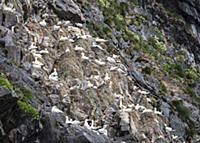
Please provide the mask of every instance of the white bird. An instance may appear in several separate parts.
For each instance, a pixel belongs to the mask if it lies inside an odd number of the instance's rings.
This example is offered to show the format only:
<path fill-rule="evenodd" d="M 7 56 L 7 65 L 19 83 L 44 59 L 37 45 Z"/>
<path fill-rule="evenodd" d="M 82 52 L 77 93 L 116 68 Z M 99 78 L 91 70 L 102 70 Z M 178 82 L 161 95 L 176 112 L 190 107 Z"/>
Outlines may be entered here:
<path fill-rule="evenodd" d="M 66 53 L 71 51 L 70 50 L 69 48 L 68 48 L 67 47 L 65 51 Z"/>
<path fill-rule="evenodd" d="M 71 43 L 75 42 L 73 39 L 69 38 L 69 40 L 68 38 L 69 42 L 73 42 Z"/>
<path fill-rule="evenodd" d="M 133 111 L 132 108 L 126 108 L 118 111 L 122 112 L 132 112 Z"/>
<path fill-rule="evenodd" d="M 107 125 L 103 125 L 103 128 L 99 129 L 98 132 L 103 134 L 107 136 L 108 134 L 108 132 L 106 128 L 107 128 Z"/>
<path fill-rule="evenodd" d="M 111 79 L 111 76 L 110 78 L 107 72 L 104 78 L 105 81 L 107 81 Z"/>
<path fill-rule="evenodd" d="M 147 100 L 147 102 L 152 103 L 152 100 L 150 98 L 146 98 Z"/>
<path fill-rule="evenodd" d="M 135 107 L 135 105 L 133 104 L 128 104 L 128 107 L 131 108 Z"/>
<path fill-rule="evenodd" d="M 119 98 L 119 108 L 124 109 L 126 109 L 126 106 L 123 105 L 123 99 L 124 97 L 123 96 Z"/>
<path fill-rule="evenodd" d="M 65 123 L 68 124 L 80 124 L 81 122 L 77 120 L 74 120 L 74 121 L 67 116 L 66 117 L 65 115 L 66 119 Z"/>
<path fill-rule="evenodd" d="M 141 112 L 144 113 L 153 113 L 153 110 L 151 109 L 145 109 Z"/>
<path fill-rule="evenodd" d="M 120 94 L 115 93 L 113 94 L 115 98 L 120 99 L 122 99 L 124 97 Z"/>
<path fill-rule="evenodd" d="M 32 49 L 31 52 L 33 56 L 33 57 L 37 58 L 42 59 L 42 55 L 37 51 L 35 50 L 37 49 Z"/>
<path fill-rule="evenodd" d="M 47 25 L 46 21 L 44 20 L 42 21 L 40 21 L 39 24 L 44 27 Z"/>
<path fill-rule="evenodd" d="M 113 58 L 116 59 L 120 57 L 121 56 L 113 54 Z"/>
<path fill-rule="evenodd" d="M 165 127 L 166 130 L 171 132 L 172 131 L 174 130 L 170 127 Z"/>
<path fill-rule="evenodd" d="M 32 62 L 32 66 L 35 68 L 39 68 L 40 69 L 44 64 L 43 63 L 39 61 L 37 57 L 35 57 L 35 61 Z"/>
<path fill-rule="evenodd" d="M 60 26 L 58 25 L 54 25 L 53 28 L 54 31 L 56 31 L 60 29 Z"/>
<path fill-rule="evenodd" d="M 175 140 L 179 137 L 175 135 L 172 135 L 172 139 Z"/>
<path fill-rule="evenodd" d="M 141 91 L 139 88 L 138 93 L 145 95 L 148 95 L 149 93 L 149 92 L 142 90 Z"/>
<path fill-rule="evenodd" d="M 138 88 L 138 87 L 134 85 L 133 88 L 133 90 L 137 90 Z"/>
<path fill-rule="evenodd" d="M 46 37 L 43 37 L 43 44 L 45 47 L 49 47 L 50 45 L 50 38 L 48 36 L 44 36 Z"/>
<path fill-rule="evenodd" d="M 155 107 L 154 109 L 154 113 L 157 115 L 162 115 L 162 112 L 158 111 Z"/>
<path fill-rule="evenodd" d="M 102 39 L 97 37 L 95 40 L 97 42 L 101 42 L 99 43 L 103 42 L 102 43 L 109 41 L 108 40 Z"/>
<path fill-rule="evenodd" d="M 84 51 L 86 50 L 82 47 L 76 45 L 74 49 L 76 51 Z"/>
<path fill-rule="evenodd" d="M 87 81 L 87 86 L 90 88 L 94 86 L 90 81 Z"/>
<path fill-rule="evenodd" d="M 92 38 L 92 36 L 90 35 L 82 35 L 80 36 L 79 37 L 79 38 L 87 40 L 86 39 Z"/>
<path fill-rule="evenodd" d="M 82 52 L 81 55 L 81 59 L 85 60 L 89 60 L 89 57 L 87 57 L 86 58 L 85 53 Z"/>
<path fill-rule="evenodd" d="M 49 51 L 46 49 L 42 50 L 40 50 L 39 53 L 42 54 L 49 54 Z"/>
<path fill-rule="evenodd" d="M 58 74 L 56 70 L 56 68 L 54 68 L 54 72 L 52 72 L 49 76 L 49 80 L 54 81 L 58 81 Z"/>
<path fill-rule="evenodd" d="M 62 26 L 62 22 L 60 21 L 58 21 L 57 24 L 58 25 L 60 26 L 61 24 Z"/>
<path fill-rule="evenodd" d="M 62 25 L 67 26 L 71 23 L 71 22 L 68 20 L 63 22 L 65 23 Z"/>
<path fill-rule="evenodd" d="M 82 28 L 83 26 L 83 24 L 79 23 L 74 24 L 78 27 Z"/>
<path fill-rule="evenodd" d="M 101 50 L 103 50 L 103 48 L 99 45 L 94 42 L 93 43 L 91 47 L 93 48 L 97 48 Z"/>
<path fill-rule="evenodd" d="M 110 68 L 110 71 L 116 71 L 118 68 L 119 67 L 113 66 Z"/>
<path fill-rule="evenodd" d="M 63 111 L 62 111 L 55 106 L 53 106 L 51 110 L 51 112 L 59 113 L 63 113 Z"/>
<path fill-rule="evenodd" d="M 165 130 L 170 132 L 175 130 L 173 130 L 173 129 L 165 124 L 164 123 L 165 129 Z"/>
<path fill-rule="evenodd" d="M 100 60 L 95 59 L 95 61 L 94 59 L 95 63 L 101 66 L 105 65 L 106 63 Z"/>
<path fill-rule="evenodd" d="M 46 13 L 45 13 L 41 16 L 44 17 L 48 17 L 50 15 Z"/>
<path fill-rule="evenodd" d="M 125 73 L 127 72 L 124 71 L 120 68 L 119 68 L 116 70 L 120 73 L 126 74 Z"/>
<path fill-rule="evenodd" d="M 28 48 L 28 50 L 37 49 L 39 47 L 35 46 L 32 42 L 31 44 Z"/>
<path fill-rule="evenodd" d="M 107 61 L 112 63 L 116 63 L 115 59 L 114 59 L 111 57 L 107 57 L 106 61 L 107 59 Z"/>
<path fill-rule="evenodd" d="M 94 127 L 94 122 L 95 121 L 91 120 L 91 125 L 88 124 L 88 119 L 85 119 L 84 124 L 84 126 L 88 129 L 93 129 Z"/>
<path fill-rule="evenodd" d="M 65 41 L 70 40 L 68 39 L 70 38 L 61 36 L 59 39 L 59 41 Z"/>

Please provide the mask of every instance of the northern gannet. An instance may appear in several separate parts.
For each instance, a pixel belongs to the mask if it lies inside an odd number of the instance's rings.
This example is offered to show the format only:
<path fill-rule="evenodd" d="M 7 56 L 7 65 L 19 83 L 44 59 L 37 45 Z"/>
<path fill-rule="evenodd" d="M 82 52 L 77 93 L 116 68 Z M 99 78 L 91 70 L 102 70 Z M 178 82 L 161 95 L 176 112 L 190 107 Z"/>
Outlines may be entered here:
<path fill-rule="evenodd" d="M 54 68 L 54 72 L 52 72 L 49 76 L 49 80 L 54 81 L 58 81 L 58 74 L 56 70 L 56 68 Z"/>

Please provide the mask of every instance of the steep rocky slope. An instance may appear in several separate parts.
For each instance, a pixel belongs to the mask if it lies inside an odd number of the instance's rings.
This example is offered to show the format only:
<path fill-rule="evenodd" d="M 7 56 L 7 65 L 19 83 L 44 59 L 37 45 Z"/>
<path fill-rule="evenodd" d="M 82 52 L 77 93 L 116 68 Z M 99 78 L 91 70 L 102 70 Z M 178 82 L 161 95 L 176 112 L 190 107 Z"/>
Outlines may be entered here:
<path fill-rule="evenodd" d="M 1 1 L 0 22 L 0 139 L 2 143 L 96 143 L 108 143 L 112 142 L 119 143 L 138 143 L 143 142 L 148 143 L 189 142 L 196 143 L 200 142 L 200 55 L 200 17 L 199 0 L 158 0 L 95 0 L 24 0 Z"/>

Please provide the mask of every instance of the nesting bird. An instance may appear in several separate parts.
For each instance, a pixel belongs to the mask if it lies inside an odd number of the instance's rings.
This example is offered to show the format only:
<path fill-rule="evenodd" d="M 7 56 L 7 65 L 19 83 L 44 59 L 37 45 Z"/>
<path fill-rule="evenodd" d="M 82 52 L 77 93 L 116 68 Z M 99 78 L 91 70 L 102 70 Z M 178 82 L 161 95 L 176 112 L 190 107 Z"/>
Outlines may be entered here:
<path fill-rule="evenodd" d="M 105 65 L 106 63 L 100 60 L 95 59 L 95 61 L 94 59 L 95 63 L 101 66 Z"/>
<path fill-rule="evenodd" d="M 42 50 L 41 51 L 40 49 L 39 54 L 49 54 L 49 51 L 46 49 Z"/>
<path fill-rule="evenodd" d="M 84 124 L 85 127 L 89 129 L 94 129 L 94 120 L 91 120 L 91 125 L 88 124 L 88 119 L 85 119 Z"/>
<path fill-rule="evenodd" d="M 67 37 L 63 37 L 63 36 L 59 38 L 59 41 L 66 41 L 70 39 Z"/>
<path fill-rule="evenodd" d="M 32 44 L 28 47 L 28 50 L 37 49 L 37 46 L 34 45 L 34 43 L 30 43 Z"/>
<path fill-rule="evenodd" d="M 111 79 L 108 74 L 107 72 L 104 78 L 105 81 L 107 81 Z"/>
<path fill-rule="evenodd" d="M 58 113 L 63 113 L 63 111 L 62 111 L 55 106 L 53 106 L 51 110 L 51 112 Z"/>
<path fill-rule="evenodd" d="M 85 56 L 85 53 L 82 52 L 81 55 L 81 59 L 86 60 L 90 60 L 89 57 Z"/>
<path fill-rule="evenodd" d="M 49 80 L 54 81 L 58 81 L 58 74 L 56 70 L 56 68 L 54 68 L 54 72 L 52 72 L 49 76 Z"/>
<path fill-rule="evenodd" d="M 145 95 L 148 95 L 149 93 L 149 92 L 142 90 L 138 90 L 138 93 Z"/>
<path fill-rule="evenodd" d="M 91 47 L 93 48 L 97 48 L 101 50 L 103 50 L 103 48 L 99 45 L 95 43 L 97 42 L 93 42 Z"/>
<path fill-rule="evenodd" d="M 102 39 L 97 37 L 95 40 L 96 42 L 103 43 L 108 41 L 109 40 Z"/>
<path fill-rule="evenodd" d="M 106 61 L 107 59 L 107 61 L 112 63 L 116 63 L 115 59 L 114 59 L 111 57 L 107 57 Z"/>
<path fill-rule="evenodd" d="M 44 20 L 42 21 L 40 21 L 39 24 L 44 27 L 47 25 L 46 21 Z"/>
<path fill-rule="evenodd" d="M 74 120 L 74 121 L 67 116 L 66 117 L 65 115 L 66 119 L 65 123 L 68 124 L 80 124 L 81 122 L 77 120 Z"/>
<path fill-rule="evenodd" d="M 84 51 L 86 50 L 82 47 L 76 45 L 74 49 L 76 51 Z"/>
<path fill-rule="evenodd" d="M 35 57 L 35 61 L 32 62 L 32 66 L 35 68 L 39 68 L 40 69 L 44 64 L 38 60 L 38 57 Z"/>
<path fill-rule="evenodd" d="M 106 128 L 107 128 L 107 125 L 103 125 L 103 128 L 99 129 L 98 132 L 103 134 L 107 136 L 108 134 L 108 132 Z"/>

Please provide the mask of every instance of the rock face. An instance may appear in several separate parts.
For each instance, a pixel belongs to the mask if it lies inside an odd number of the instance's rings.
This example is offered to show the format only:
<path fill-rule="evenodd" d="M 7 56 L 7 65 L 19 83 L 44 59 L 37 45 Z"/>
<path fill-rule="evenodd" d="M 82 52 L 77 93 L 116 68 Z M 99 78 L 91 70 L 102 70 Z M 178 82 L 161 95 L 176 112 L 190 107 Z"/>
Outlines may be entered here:
<path fill-rule="evenodd" d="M 200 10 L 199 5 L 200 7 L 199 2 L 198 0 L 189 1 L 187 0 L 185 1 L 180 1 L 178 2 L 178 6 L 180 9 L 182 11 L 187 15 L 191 17 L 199 23 L 200 23 L 199 10 Z"/>
<path fill-rule="evenodd" d="M 200 55 L 199 50 L 200 46 L 199 11 L 199 0 L 153 1 L 111 0 L 92 1 L 80 0 L 43 0 L 21 1 L 9 0 L 1 4 L 0 19 L 0 142 L 5 143 L 97 143 L 120 143 L 125 142 L 129 143 L 150 142 L 160 143 L 175 142 L 188 142 L 195 143 L 200 141 L 200 70 Z"/>
<path fill-rule="evenodd" d="M 189 20 L 197 20 L 195 21 L 200 22 L 199 19 L 200 21 L 199 16 L 199 10 L 200 12 L 199 6 L 200 6 L 199 4 L 199 0 L 182 0 L 170 1 L 172 0 L 166 1 L 164 1 L 160 0 L 165 4 L 166 4 L 172 8 L 178 8 L 175 10 L 179 10 L 183 12 L 182 14 L 186 14 L 184 15 L 189 17 L 186 17 L 191 19 Z"/>
<path fill-rule="evenodd" d="M 49 4 L 53 9 L 56 14 L 62 19 L 66 20 L 70 20 L 74 22 L 77 22 L 82 23 L 84 19 L 80 9 L 73 0 L 52 0 L 54 1 L 50 1 Z"/>

